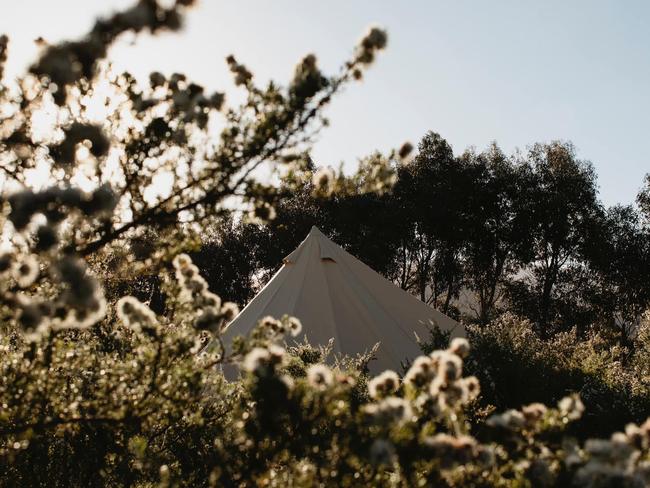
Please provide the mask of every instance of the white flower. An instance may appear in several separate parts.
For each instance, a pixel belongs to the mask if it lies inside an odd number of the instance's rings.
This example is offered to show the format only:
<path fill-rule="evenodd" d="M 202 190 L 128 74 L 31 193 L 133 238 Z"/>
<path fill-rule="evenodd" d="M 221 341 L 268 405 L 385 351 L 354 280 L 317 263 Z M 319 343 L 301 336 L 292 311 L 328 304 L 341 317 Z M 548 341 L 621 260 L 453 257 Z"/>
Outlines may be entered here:
<path fill-rule="evenodd" d="M 396 423 L 400 424 L 413 419 L 413 411 L 410 403 L 401 397 L 390 396 L 385 398 L 378 403 L 367 404 L 362 407 L 362 411 L 371 417 L 374 422 L 379 423 Z"/>
<path fill-rule="evenodd" d="M 466 358 L 469 353 L 470 349 L 470 345 L 467 339 L 458 337 L 451 340 L 449 350 L 450 352 L 462 358 Z"/>
<path fill-rule="evenodd" d="M 307 379 L 309 384 L 313 387 L 320 389 L 324 389 L 330 386 L 333 382 L 334 377 L 332 372 L 330 368 L 325 365 L 321 364 L 312 364 L 307 370 Z"/>
<path fill-rule="evenodd" d="M 136 298 L 131 296 L 126 296 L 118 300 L 116 307 L 119 319 L 128 327 L 139 333 L 143 328 L 154 328 L 157 324 L 157 320 L 154 312 Z"/>
<path fill-rule="evenodd" d="M 254 347 L 245 357 L 242 366 L 244 370 L 252 373 L 256 373 L 268 366 L 271 360 L 271 353 L 267 349 L 259 347 Z"/>
<path fill-rule="evenodd" d="M 105 317 L 107 309 L 107 303 L 100 289 L 96 289 L 93 294 L 86 298 L 85 297 L 83 306 L 73 307 L 67 307 L 67 314 L 63 317 L 55 317 L 51 322 L 51 327 L 56 330 L 67 329 L 85 329 L 90 327 Z M 61 306 L 66 307 L 66 302 L 64 302 Z M 66 300 L 69 304 L 70 299 Z"/>
<path fill-rule="evenodd" d="M 647 430 L 643 428 L 647 426 L 648 421 L 641 427 L 633 423 L 627 424 L 625 428 L 625 434 L 629 440 L 630 443 L 634 445 L 639 449 L 648 449 L 650 439 L 649 439 Z"/>
<path fill-rule="evenodd" d="M 209 330 L 213 331 L 217 330 L 222 323 L 222 317 L 214 307 L 206 307 L 202 312 L 196 319 L 194 323 L 194 327 L 199 330 Z"/>
<path fill-rule="evenodd" d="M 609 440 L 599 439 L 588 439 L 585 443 L 584 448 L 587 453 L 594 457 L 602 458 L 606 459 L 610 458 L 612 454 L 615 447 L 614 443 Z"/>
<path fill-rule="evenodd" d="M 359 62 L 365 65 L 372 63 L 377 51 L 385 48 L 388 39 L 386 31 L 379 27 L 371 26 L 360 41 L 356 51 L 358 51 L 357 58 Z"/>
<path fill-rule="evenodd" d="M 201 294 L 200 299 L 200 306 L 207 307 L 213 307 L 216 309 L 221 309 L 221 298 L 217 295 L 211 292 L 206 290 Z"/>
<path fill-rule="evenodd" d="M 525 419 L 523 414 L 516 410 L 511 409 L 501 414 L 497 414 L 493 415 L 486 420 L 486 425 L 493 427 L 499 427 L 510 430 L 516 430 L 522 428 L 525 424 Z"/>
<path fill-rule="evenodd" d="M 193 291 L 196 292 L 201 292 L 207 290 L 207 285 L 204 286 L 205 281 L 199 274 L 199 270 L 192 262 L 191 258 L 186 254 L 183 253 L 178 255 L 173 259 L 172 263 L 175 269 L 175 275 L 177 280 L 183 289 L 191 295 Z"/>
<path fill-rule="evenodd" d="M 469 376 L 471 377 L 463 378 L 457 382 L 465 389 L 467 396 L 467 401 L 469 402 L 475 400 L 479 396 L 480 392 L 480 384 L 478 379 L 474 376 Z"/>
<path fill-rule="evenodd" d="M 393 419 L 399 423 L 411 420 L 413 413 L 410 403 L 406 400 L 398 397 L 390 396 L 381 401 L 380 407 L 382 410 L 390 414 Z"/>
<path fill-rule="evenodd" d="M 193 295 L 197 294 L 201 294 L 206 291 L 208 287 L 207 283 L 204 278 L 197 273 L 193 276 L 185 281 L 184 285 L 187 290 Z"/>
<path fill-rule="evenodd" d="M 407 142 L 403 143 L 398 152 L 398 156 L 400 160 L 406 162 L 413 151 L 414 147 L 411 143 L 407 141 Z"/>
<path fill-rule="evenodd" d="M 267 329 L 271 331 L 275 334 L 279 334 L 279 333 L 283 332 L 283 327 L 282 323 L 278 320 L 271 316 L 265 316 L 260 320 L 260 324 L 262 328 Z"/>
<path fill-rule="evenodd" d="M 231 322 L 239 313 L 239 308 L 237 304 L 233 302 L 226 302 L 222 305 L 221 312 L 222 316 L 226 323 Z"/>
<path fill-rule="evenodd" d="M 570 420 L 575 420 L 579 419 L 582 415 L 585 409 L 584 405 L 578 395 L 573 395 L 565 397 L 558 402 L 558 407 L 561 413 Z"/>
<path fill-rule="evenodd" d="M 387 46 L 388 37 L 386 32 L 383 28 L 376 26 L 370 26 L 368 30 L 362 39 L 360 43 L 364 48 L 369 49 L 383 49 Z"/>
<path fill-rule="evenodd" d="M 547 408 L 544 404 L 535 402 L 537 403 L 532 403 L 522 408 L 522 413 L 524 416 L 528 425 L 533 425 L 545 415 L 547 411 Z"/>
<path fill-rule="evenodd" d="M 387 370 L 369 381 L 368 386 L 369 396 L 374 399 L 378 399 L 387 396 L 396 392 L 399 387 L 400 382 L 399 377 L 393 370 Z"/>
<path fill-rule="evenodd" d="M 302 324 L 300 320 L 298 318 L 294 317 L 290 317 L 288 320 L 288 327 L 290 334 L 294 337 L 298 336 L 301 333 L 302 329 Z"/>
<path fill-rule="evenodd" d="M 268 348 L 270 360 L 273 365 L 279 365 L 283 364 L 286 357 L 286 352 L 284 348 L 280 346 L 275 344 L 270 344 Z"/>
<path fill-rule="evenodd" d="M 48 316 L 51 311 L 49 302 L 34 302 L 28 297 L 21 295 L 17 295 L 18 303 L 20 309 L 19 322 L 23 331 L 24 337 L 27 342 L 35 342 L 41 339 L 48 331 Z"/>
<path fill-rule="evenodd" d="M 437 375 L 440 376 L 443 382 L 451 382 L 460 378 L 462 374 L 462 359 L 458 356 L 447 351 L 434 351 L 430 356 L 432 360 L 434 367 L 437 371 Z"/>
<path fill-rule="evenodd" d="M 466 390 L 459 381 L 449 383 L 441 381 L 441 377 L 437 377 L 431 384 L 430 392 L 433 397 L 437 397 L 438 404 L 441 409 L 455 408 L 459 404 L 465 404 L 468 400 L 468 395 Z"/>
<path fill-rule="evenodd" d="M 433 379 L 435 372 L 431 358 L 427 356 L 420 356 L 415 359 L 404 378 L 404 382 L 417 387 L 421 387 L 428 383 Z"/>
<path fill-rule="evenodd" d="M 478 455 L 478 443 L 473 437 L 465 435 L 461 435 L 457 437 L 444 433 L 440 433 L 427 437 L 423 439 L 423 444 L 434 451 L 436 457 L 438 457 L 443 464 L 447 465 L 457 463 L 466 463 Z"/>
<path fill-rule="evenodd" d="M 20 288 L 26 288 L 32 285 L 37 278 L 39 273 L 39 269 L 38 262 L 33 255 L 28 255 L 18 262 L 14 268 L 14 277 L 17 283 Z"/>
<path fill-rule="evenodd" d="M 178 270 L 180 270 L 191 265 L 192 261 L 188 254 L 184 254 L 186 253 L 181 253 L 174 258 L 172 262 L 173 266 Z"/>

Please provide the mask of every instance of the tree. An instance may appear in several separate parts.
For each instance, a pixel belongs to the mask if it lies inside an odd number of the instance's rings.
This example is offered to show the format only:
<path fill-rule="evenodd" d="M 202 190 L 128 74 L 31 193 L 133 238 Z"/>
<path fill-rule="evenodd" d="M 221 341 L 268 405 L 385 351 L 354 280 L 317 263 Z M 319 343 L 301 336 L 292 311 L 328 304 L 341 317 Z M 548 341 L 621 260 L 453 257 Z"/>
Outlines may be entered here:
<path fill-rule="evenodd" d="M 598 237 L 591 238 L 587 250 L 586 259 L 594 276 L 587 299 L 595 309 L 599 320 L 603 322 L 605 328 L 618 333 L 620 343 L 625 346 L 630 346 L 644 312 L 650 308 L 650 287 L 647 280 L 650 275 L 650 229 L 642 225 L 642 217 L 634 207 L 617 205 L 608 209 L 600 223 Z"/>
<path fill-rule="evenodd" d="M 637 203 L 642 213 L 645 215 L 646 223 L 650 225 L 650 173 L 646 175 L 644 181 L 645 185 L 639 193 L 637 197 Z"/>
<path fill-rule="evenodd" d="M 399 256 L 400 275 L 398 281 L 403 288 L 417 292 L 421 300 L 440 308 L 443 313 L 451 312 L 452 300 L 457 297 L 461 289 L 463 276 L 461 255 L 468 228 L 468 221 L 466 196 L 471 184 L 468 179 L 467 168 L 463 166 L 463 161 L 456 159 L 449 144 L 438 134 L 429 132 L 419 144 L 417 154 L 412 162 L 399 168 L 395 190 L 395 197 L 403 217 L 404 233 Z"/>
<path fill-rule="evenodd" d="M 209 288 L 220 296 L 227 297 L 241 306 L 245 306 L 259 288 L 258 275 L 260 265 L 258 261 L 261 247 L 265 245 L 266 234 L 261 226 L 250 223 L 238 223 L 229 218 L 222 221 L 205 230 L 202 234 L 203 239 L 199 249 L 189 254 L 201 271 L 208 284 Z"/>
<path fill-rule="evenodd" d="M 497 303 L 502 299 L 504 284 L 511 276 L 532 259 L 530 252 L 531 220 L 527 205 L 528 196 L 525 191 L 526 167 L 517 165 L 501 151 L 494 143 L 487 151 L 478 154 L 468 151 L 462 157 L 466 165 L 473 168 L 472 173 L 476 176 L 467 182 L 471 186 L 466 196 L 468 203 L 468 216 L 471 222 L 465 247 L 463 251 L 466 287 L 475 293 L 477 301 L 475 314 L 479 323 L 485 325 L 497 316 Z"/>
<path fill-rule="evenodd" d="M 541 331 L 546 334 L 563 325 L 555 322 L 554 292 L 565 267 L 580 262 L 589 231 L 601 211 L 597 198 L 596 178 L 591 165 L 576 158 L 573 146 L 567 143 L 554 142 L 549 144 L 536 144 L 530 148 L 525 160 L 528 170 L 528 179 L 523 181 L 522 191 L 528 196 L 528 210 L 533 220 L 531 236 L 534 256 L 527 277 L 517 279 L 510 290 L 511 299 L 523 305 L 525 314 L 536 322 Z"/>
<path fill-rule="evenodd" d="M 362 186 L 364 177 L 344 190 L 325 198 L 315 193 L 313 184 L 308 182 L 297 188 L 293 188 L 277 205 L 275 218 L 263 226 L 264 239 L 259 238 L 256 245 L 260 270 L 265 280 L 281 266 L 282 259 L 297 247 L 309 232 L 312 226 L 316 226 L 341 246 L 380 273 L 390 278 L 395 266 L 394 258 L 399 237 L 399 222 L 402 217 L 396 205 L 391 192 L 382 192 L 368 191 Z"/>

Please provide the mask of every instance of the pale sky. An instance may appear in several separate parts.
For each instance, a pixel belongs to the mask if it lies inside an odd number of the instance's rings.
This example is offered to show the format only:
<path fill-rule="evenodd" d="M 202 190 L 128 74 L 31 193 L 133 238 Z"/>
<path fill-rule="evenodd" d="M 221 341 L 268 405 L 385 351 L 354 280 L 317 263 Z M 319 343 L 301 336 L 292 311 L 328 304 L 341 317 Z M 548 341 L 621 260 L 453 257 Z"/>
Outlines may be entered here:
<path fill-rule="evenodd" d="M 433 129 L 447 139 L 458 154 L 471 145 L 481 150 L 495 139 L 507 153 L 535 142 L 560 139 L 573 141 L 581 158 L 592 161 L 598 173 L 602 200 L 607 204 L 632 202 L 650 165 L 648 146 L 650 139 L 650 2 L 645 0 L 494 0 L 490 1 L 288 0 L 204 0 L 188 15 L 185 32 L 152 38 L 146 35 L 122 41 L 110 54 L 114 64 L 144 78 L 149 71 L 182 72 L 210 88 L 232 93 L 233 87 L 223 58 L 232 53 L 255 73 L 257 80 L 287 82 L 297 61 L 306 53 L 315 52 L 324 71 L 332 73 L 348 55 L 368 24 L 382 24 L 389 32 L 389 46 L 368 73 L 364 82 L 350 86 L 328 111 L 331 123 L 315 146 L 314 154 L 317 164 L 337 166 L 342 160 L 350 170 L 360 158 L 376 149 L 387 151 L 408 140 L 416 144 L 425 132 Z M 9 74 L 15 76 L 37 52 L 32 41 L 40 35 L 50 42 L 77 37 L 88 30 L 96 16 L 131 4 L 134 0 L 1 0 L 0 32 L 11 36 Z"/>

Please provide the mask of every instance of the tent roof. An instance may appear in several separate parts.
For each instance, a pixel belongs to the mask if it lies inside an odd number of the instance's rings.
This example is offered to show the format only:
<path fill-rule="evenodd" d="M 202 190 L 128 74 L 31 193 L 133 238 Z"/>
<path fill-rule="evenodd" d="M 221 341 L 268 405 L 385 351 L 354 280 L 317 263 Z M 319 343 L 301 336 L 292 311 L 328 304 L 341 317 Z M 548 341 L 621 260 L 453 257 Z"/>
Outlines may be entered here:
<path fill-rule="evenodd" d="M 313 227 L 305 240 L 283 260 L 284 265 L 258 294 L 229 325 L 224 334 L 224 342 L 227 346 L 236 335 L 247 335 L 264 316 L 281 317 L 286 314 L 299 318 L 303 325 L 302 335 L 296 338 L 299 342 L 306 335 L 311 344 L 326 344 L 330 338 L 334 338 L 334 351 L 350 355 L 370 350 L 376 343 L 381 343 L 375 359 L 368 364 L 371 372 L 376 373 L 389 368 L 399 370 L 402 361 L 416 357 L 421 352 L 415 336 L 428 339 L 428 326 L 434 324 L 456 336 L 465 335 L 462 326 L 447 316 L 430 307 L 384 278 L 330 240 L 317 227 Z"/>

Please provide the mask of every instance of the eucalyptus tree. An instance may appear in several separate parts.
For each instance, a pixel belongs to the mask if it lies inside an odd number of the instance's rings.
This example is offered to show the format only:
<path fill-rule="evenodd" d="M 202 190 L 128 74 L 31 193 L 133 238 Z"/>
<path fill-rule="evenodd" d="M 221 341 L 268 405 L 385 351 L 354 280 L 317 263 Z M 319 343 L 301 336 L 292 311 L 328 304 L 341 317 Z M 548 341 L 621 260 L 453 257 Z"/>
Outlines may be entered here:
<path fill-rule="evenodd" d="M 608 209 L 598 227 L 598 234 L 593 236 L 588 246 L 586 257 L 591 273 L 591 278 L 586 299 L 594 309 L 597 321 L 602 323 L 603 330 L 617 333 L 621 345 L 632 346 L 643 314 L 650 308 L 650 282 L 648 278 L 650 271 L 650 229 L 642 223 L 643 216 L 632 206 L 617 205 Z"/>
<path fill-rule="evenodd" d="M 497 145 L 493 144 L 486 151 L 477 154 L 469 150 L 460 157 L 472 169 L 473 178 L 467 182 L 471 189 L 466 196 L 469 207 L 468 213 L 471 223 L 463 253 L 463 258 L 467 289 L 475 294 L 475 304 L 471 305 L 480 324 L 485 325 L 497 316 L 500 309 L 504 309 L 504 294 L 507 282 L 528 263 L 532 260 L 530 237 L 533 223 L 529 209 L 526 188 L 526 168 L 504 154 Z"/>
<path fill-rule="evenodd" d="M 546 144 L 534 144 L 525 156 L 524 164 L 528 166 L 528 177 L 522 189 L 527 198 L 527 211 L 532 217 L 531 240 L 533 256 L 527 272 L 511 290 L 518 290 L 518 299 L 526 303 L 527 315 L 535 320 L 543 334 L 550 333 L 553 327 L 555 290 L 567 267 L 582 262 L 584 248 L 592 227 L 603 211 L 597 197 L 596 176 L 590 163 L 577 159 L 573 145 L 561 142 L 554 142 Z M 517 295 L 513 292 L 512 297 L 516 299 Z"/>
<path fill-rule="evenodd" d="M 438 134 L 430 132 L 419 142 L 417 153 L 411 162 L 400 167 L 395 188 L 395 199 L 403 217 L 403 235 L 398 258 L 400 269 L 399 281 L 402 288 L 416 292 L 422 301 L 438 307 L 445 313 L 450 312 L 454 298 L 458 296 L 463 283 L 462 250 L 467 235 L 469 223 L 467 208 L 467 196 L 470 186 L 463 162 L 455 158 L 451 146 Z"/>

